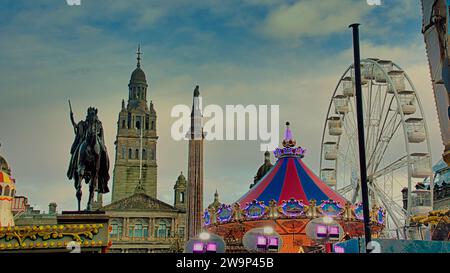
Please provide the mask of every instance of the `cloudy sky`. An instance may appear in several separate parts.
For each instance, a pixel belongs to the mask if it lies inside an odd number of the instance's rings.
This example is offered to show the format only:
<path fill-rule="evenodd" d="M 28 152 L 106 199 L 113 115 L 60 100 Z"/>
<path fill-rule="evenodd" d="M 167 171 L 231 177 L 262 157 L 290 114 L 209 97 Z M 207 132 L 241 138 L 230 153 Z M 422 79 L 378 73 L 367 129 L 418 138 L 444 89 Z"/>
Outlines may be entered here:
<path fill-rule="evenodd" d="M 57 202 L 60 210 L 75 209 L 75 198 L 72 183 L 65 177 L 73 135 L 69 119 L 67 100 L 71 99 L 76 119 L 84 118 L 88 105 L 97 107 L 104 126 L 110 158 L 114 158 L 114 144 L 117 118 L 122 99 L 128 96 L 127 86 L 130 75 L 136 64 L 135 55 L 137 43 L 142 43 L 144 68 L 150 85 L 149 100 L 153 100 L 158 114 L 158 199 L 173 203 L 173 185 L 180 171 L 187 172 L 187 143 L 173 141 L 169 132 L 175 119 L 170 116 L 171 107 L 178 104 L 190 104 L 194 86 L 199 83 L 205 104 L 280 105 L 280 134 L 284 121 L 289 120 L 298 143 L 309 150 L 305 162 L 318 173 L 322 130 L 331 95 L 340 76 L 352 61 L 352 39 L 348 24 L 361 22 L 361 56 L 394 60 L 407 71 L 419 91 L 429 125 L 434 161 L 440 156 L 442 148 L 421 28 L 421 14 L 419 1 L 403 0 L 384 0 L 381 6 L 368 6 L 365 0 L 284 0 L 259 0 L 201 1 L 181 0 L 159 1 L 82 0 L 82 6 L 69 7 L 64 0 L 3 0 L 0 6 L 0 129 L 1 153 L 9 161 L 18 184 L 18 194 L 28 195 L 31 203 L 46 211 L 48 202 Z M 244 194 L 263 158 L 258 141 L 216 141 L 205 143 L 205 203 L 210 203 L 217 188 L 223 202 L 233 202 Z"/>

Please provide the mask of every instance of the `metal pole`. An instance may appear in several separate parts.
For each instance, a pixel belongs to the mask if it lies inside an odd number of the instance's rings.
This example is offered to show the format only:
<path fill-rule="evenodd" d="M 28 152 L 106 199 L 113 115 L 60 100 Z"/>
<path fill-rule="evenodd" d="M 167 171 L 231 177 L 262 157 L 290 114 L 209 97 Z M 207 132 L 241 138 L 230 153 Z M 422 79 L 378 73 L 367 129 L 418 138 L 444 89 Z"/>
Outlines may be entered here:
<path fill-rule="evenodd" d="M 369 204 L 367 178 L 366 159 L 365 146 L 364 127 L 363 104 L 362 96 L 361 79 L 360 49 L 359 44 L 359 25 L 360 24 L 356 23 L 348 26 L 353 29 L 354 64 L 355 75 L 356 101 L 357 114 L 358 134 L 359 156 L 360 170 L 360 174 L 363 209 L 364 222 L 365 242 L 367 246 L 371 241 L 371 229 L 370 225 Z M 371 252 L 366 248 L 366 252 Z"/>

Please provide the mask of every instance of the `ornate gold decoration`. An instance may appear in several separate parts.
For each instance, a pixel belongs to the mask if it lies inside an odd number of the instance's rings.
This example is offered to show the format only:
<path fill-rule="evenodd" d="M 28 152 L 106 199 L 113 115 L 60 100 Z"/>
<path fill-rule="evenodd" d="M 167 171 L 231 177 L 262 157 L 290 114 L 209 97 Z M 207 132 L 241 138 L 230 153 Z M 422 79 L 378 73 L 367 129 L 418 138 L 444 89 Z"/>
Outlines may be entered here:
<path fill-rule="evenodd" d="M 101 241 L 96 242 L 93 240 L 94 235 L 98 234 L 100 229 L 105 226 L 102 224 L 81 224 L 79 225 L 75 225 L 33 226 L 0 228 L 0 239 L 5 238 L 5 243 L 0 243 L 0 249 L 10 249 L 49 248 L 60 248 L 67 245 L 68 241 L 62 241 L 64 237 L 71 237 L 70 241 L 74 241 L 80 243 L 84 247 L 102 246 L 103 242 Z M 52 239 L 57 241 L 47 241 Z M 36 241 L 40 239 L 43 241 Z"/>

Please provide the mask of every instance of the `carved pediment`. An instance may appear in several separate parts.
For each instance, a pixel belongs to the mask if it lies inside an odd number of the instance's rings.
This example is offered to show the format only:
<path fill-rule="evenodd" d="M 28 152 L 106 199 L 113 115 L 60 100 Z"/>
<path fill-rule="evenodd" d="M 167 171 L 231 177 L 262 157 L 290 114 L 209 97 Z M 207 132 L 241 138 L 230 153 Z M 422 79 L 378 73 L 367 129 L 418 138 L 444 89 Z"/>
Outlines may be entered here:
<path fill-rule="evenodd" d="M 110 210 L 159 210 L 174 211 L 178 211 L 175 207 L 142 193 L 138 193 L 131 196 L 115 202 L 103 207 L 102 209 L 107 211 Z"/>

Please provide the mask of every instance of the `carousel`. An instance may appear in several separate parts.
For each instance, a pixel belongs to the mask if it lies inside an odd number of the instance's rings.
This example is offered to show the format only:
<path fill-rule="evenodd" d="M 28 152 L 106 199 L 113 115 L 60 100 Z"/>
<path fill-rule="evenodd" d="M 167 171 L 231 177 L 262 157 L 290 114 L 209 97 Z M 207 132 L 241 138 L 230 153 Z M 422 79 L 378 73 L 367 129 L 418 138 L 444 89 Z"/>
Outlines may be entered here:
<path fill-rule="evenodd" d="M 333 239 L 337 241 L 364 236 L 362 203 L 352 204 L 314 174 L 303 161 L 305 154 L 305 149 L 297 146 L 288 123 L 281 148 L 277 148 L 274 152 L 277 162 L 248 192 L 233 204 L 221 204 L 218 208 L 210 207 L 204 211 L 204 228 L 209 232 L 222 237 L 226 244 L 226 252 L 249 252 L 249 247 L 244 247 L 246 234 L 259 229 L 269 229 L 274 231 L 280 244 L 276 251 L 284 253 L 310 252 L 320 248 L 326 242 L 318 240 L 311 235 L 309 226 L 314 222 L 333 222 L 339 227 L 340 233 Z M 380 207 L 371 207 L 371 226 L 373 237 L 377 237 L 384 228 L 385 210 Z M 317 226 L 318 233 L 321 226 Z"/>

